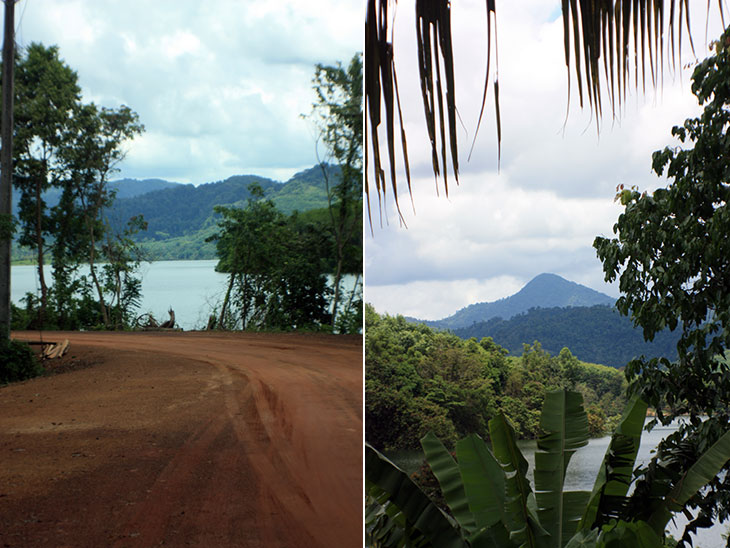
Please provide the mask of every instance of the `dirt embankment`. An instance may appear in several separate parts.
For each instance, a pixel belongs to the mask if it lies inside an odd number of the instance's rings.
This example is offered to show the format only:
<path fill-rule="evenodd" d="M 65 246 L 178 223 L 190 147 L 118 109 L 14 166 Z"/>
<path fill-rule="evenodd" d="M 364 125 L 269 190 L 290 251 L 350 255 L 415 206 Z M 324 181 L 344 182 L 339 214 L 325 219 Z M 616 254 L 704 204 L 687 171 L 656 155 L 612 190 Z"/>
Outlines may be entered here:
<path fill-rule="evenodd" d="M 63 373 L 0 388 L 0 547 L 198 546 L 203 547 L 356 547 L 362 544 L 362 343 L 361 337 L 184 333 L 43 333 L 44 340 L 69 338 L 71 352 L 58 363 Z M 15 333 L 17 339 L 38 340 L 38 333 Z"/>

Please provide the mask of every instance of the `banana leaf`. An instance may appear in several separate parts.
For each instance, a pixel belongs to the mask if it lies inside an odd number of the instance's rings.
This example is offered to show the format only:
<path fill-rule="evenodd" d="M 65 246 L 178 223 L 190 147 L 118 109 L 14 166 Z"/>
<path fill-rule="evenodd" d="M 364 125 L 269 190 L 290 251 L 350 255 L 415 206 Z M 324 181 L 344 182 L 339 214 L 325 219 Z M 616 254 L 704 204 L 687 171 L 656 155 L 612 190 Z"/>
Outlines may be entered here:
<path fill-rule="evenodd" d="M 428 542 L 423 535 L 409 527 L 404 515 L 400 510 L 389 502 L 387 493 L 383 492 L 380 497 L 367 496 L 365 510 L 365 537 L 367 546 L 392 547 L 402 548 L 400 547 L 416 548 L 429 546 Z"/>
<path fill-rule="evenodd" d="M 467 534 L 472 534 L 477 530 L 475 518 L 469 507 L 464 483 L 458 465 L 439 439 L 433 433 L 429 433 L 421 439 L 421 444 L 428 463 L 440 485 L 444 498 L 456 520 Z"/>
<path fill-rule="evenodd" d="M 549 544 L 549 534 L 541 525 L 536 514 L 537 508 L 535 498 L 526 476 L 528 468 L 528 464 L 516 444 L 513 428 L 506 417 L 501 413 L 489 421 L 490 432 L 495 456 L 505 472 L 506 486 L 505 512 L 506 524 L 510 532 L 510 540 L 520 547 L 533 548 L 547 548 Z"/>
<path fill-rule="evenodd" d="M 570 459 L 577 449 L 586 445 L 589 439 L 587 416 L 583 408 L 583 399 L 580 393 L 571 391 L 562 390 L 546 393 L 540 425 L 544 433 L 538 440 L 538 450 L 535 454 L 535 490 L 539 521 L 550 535 L 550 547 L 561 548 L 574 534 L 589 497 L 589 492 L 564 492 L 565 476 Z"/>
<path fill-rule="evenodd" d="M 456 443 L 456 452 L 460 471 L 469 508 L 476 522 L 477 531 L 469 537 L 471 546 L 481 545 L 508 548 L 513 545 L 509 540 L 509 533 L 506 527 L 505 504 L 505 474 L 498 462 L 492 454 L 484 441 L 475 433 Z"/>
<path fill-rule="evenodd" d="M 397 508 L 403 515 L 409 528 L 417 529 L 432 545 L 447 548 L 464 548 L 468 545 L 461 534 L 457 524 L 441 511 L 419 488 L 407 475 L 388 459 L 367 443 L 365 443 L 365 485 L 367 494 L 376 498 L 385 495 L 390 504 Z"/>
<path fill-rule="evenodd" d="M 589 501 L 578 528 L 583 529 L 591 529 L 598 526 L 612 518 L 617 518 L 621 508 L 625 505 L 627 493 L 631 482 L 633 469 L 640 445 L 641 437 L 648 405 L 635 395 L 629 402 L 624 412 L 621 420 L 614 433 L 599 470 Z"/>
<path fill-rule="evenodd" d="M 457 442 L 456 449 L 460 471 L 469 506 L 478 528 L 490 527 L 504 520 L 505 484 L 505 475 L 500 465 L 489 450 L 486 444 L 479 436 L 473 434 Z"/>
<path fill-rule="evenodd" d="M 700 457 L 691 467 L 667 495 L 661 505 L 657 508 L 647 522 L 657 534 L 662 535 L 673 513 L 681 511 L 689 499 L 717 475 L 730 458 L 730 431 L 728 431 L 704 453 Z"/>

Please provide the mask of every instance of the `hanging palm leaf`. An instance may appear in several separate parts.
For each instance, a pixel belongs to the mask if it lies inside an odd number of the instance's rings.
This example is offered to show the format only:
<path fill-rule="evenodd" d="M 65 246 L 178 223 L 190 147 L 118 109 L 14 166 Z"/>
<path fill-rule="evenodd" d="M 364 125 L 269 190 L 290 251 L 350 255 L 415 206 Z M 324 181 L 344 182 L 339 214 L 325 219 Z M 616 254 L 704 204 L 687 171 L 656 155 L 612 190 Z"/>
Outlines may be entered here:
<path fill-rule="evenodd" d="M 645 93 L 648 78 L 653 88 L 661 84 L 665 60 L 673 68 L 681 57 L 682 37 L 685 31 L 694 50 L 690 32 L 690 0 L 562 0 L 563 38 L 568 84 L 568 103 L 571 95 L 571 71 L 576 79 L 580 106 L 588 104 L 599 127 L 604 108 L 603 92 L 607 92 L 612 118 L 616 117 L 627 96 L 632 78 L 635 90 Z M 386 168 L 389 173 L 390 183 L 399 217 L 403 221 L 398 198 L 395 144 L 395 115 L 397 111 L 407 186 L 412 200 L 411 181 L 402 111 L 395 70 L 393 44 L 389 31 L 393 24 L 393 9 L 397 0 L 368 0 L 366 16 L 366 69 L 365 73 L 366 131 L 366 174 L 365 187 L 370 215 L 370 174 L 368 168 L 372 156 L 373 181 L 380 205 L 381 221 L 386 190 Z M 415 0 L 419 75 L 426 127 L 431 145 L 432 170 L 436 178 L 442 177 L 445 191 L 448 196 L 448 155 L 454 177 L 458 183 L 459 163 L 456 130 L 456 92 L 454 80 L 454 54 L 452 50 L 451 5 L 450 0 Z M 487 15 L 486 35 L 487 47 L 486 79 L 477 129 L 481 123 L 489 82 L 493 30 L 496 44 L 496 17 L 495 0 L 485 0 Z M 499 111 L 499 85 L 495 78 L 494 86 L 498 152 L 501 157 L 501 119 Z M 387 158 L 381 158 L 379 133 L 381 126 L 387 140 Z M 718 0 L 717 5 L 724 26 L 723 0 Z M 671 49 L 671 56 L 665 56 L 665 49 Z M 708 17 L 712 4 L 707 0 Z"/>

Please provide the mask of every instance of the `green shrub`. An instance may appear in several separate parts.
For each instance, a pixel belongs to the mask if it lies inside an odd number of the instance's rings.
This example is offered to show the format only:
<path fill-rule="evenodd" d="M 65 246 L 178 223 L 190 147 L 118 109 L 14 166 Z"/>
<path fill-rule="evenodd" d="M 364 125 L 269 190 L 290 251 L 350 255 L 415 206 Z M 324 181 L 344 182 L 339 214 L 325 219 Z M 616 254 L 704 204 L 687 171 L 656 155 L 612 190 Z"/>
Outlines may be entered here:
<path fill-rule="evenodd" d="M 0 385 L 23 380 L 37 376 L 45 372 L 28 344 L 15 340 L 11 340 L 7 343 L 0 343 Z"/>

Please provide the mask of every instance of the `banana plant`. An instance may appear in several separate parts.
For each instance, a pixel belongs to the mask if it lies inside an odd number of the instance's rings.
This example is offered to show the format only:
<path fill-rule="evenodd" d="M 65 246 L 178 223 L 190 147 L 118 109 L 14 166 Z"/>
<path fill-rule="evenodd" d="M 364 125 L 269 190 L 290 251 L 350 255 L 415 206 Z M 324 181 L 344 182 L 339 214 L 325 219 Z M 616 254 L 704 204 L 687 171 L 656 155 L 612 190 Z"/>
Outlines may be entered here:
<path fill-rule="evenodd" d="M 492 449 L 477 435 L 468 436 L 456 444 L 454 458 L 437 438 L 430 434 L 421 439 L 426 458 L 440 485 L 451 516 L 437 507 L 403 471 L 366 443 L 366 536 L 371 546 L 383 547 L 430 546 L 450 548 L 609 548 L 624 546 L 661 548 L 665 528 L 673 513 L 681 511 L 689 498 L 716 475 L 730 457 L 730 431 L 726 434 L 693 464 L 646 521 L 633 520 L 624 512 L 647 409 L 647 404 L 635 397 L 629 403 L 607 449 L 592 491 L 564 491 L 564 485 L 570 457 L 588 442 L 588 426 L 581 395 L 570 390 L 547 393 L 541 417 L 542 434 L 535 457 L 535 491 L 527 478 L 528 463 L 517 446 L 514 431 L 508 419 L 500 414 L 489 422 Z"/>

